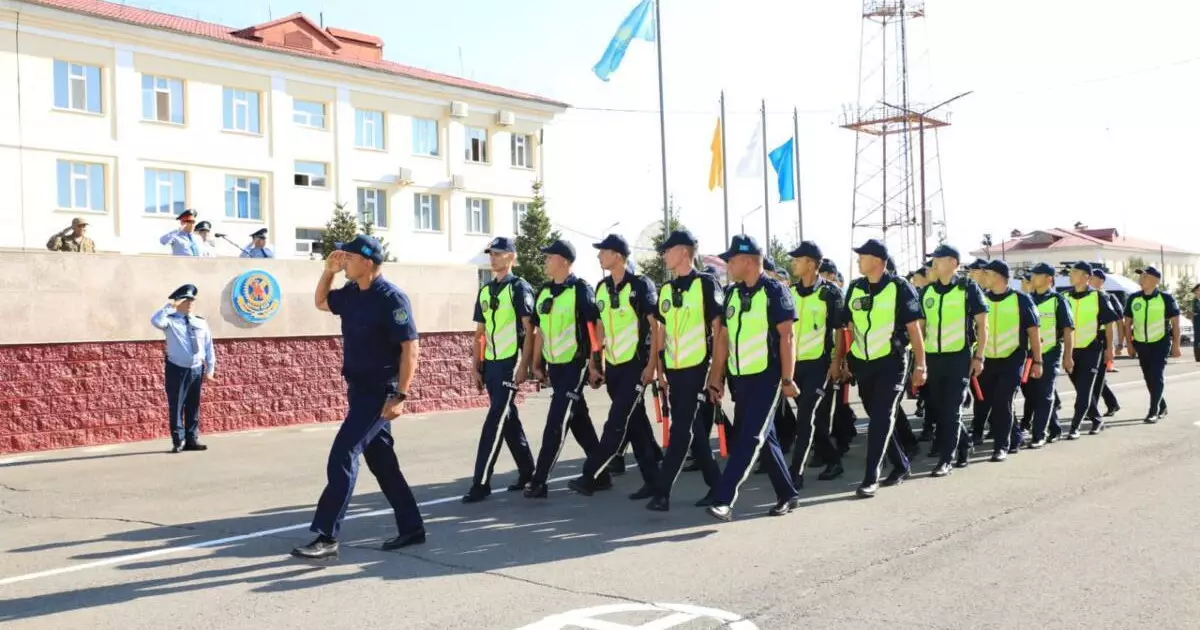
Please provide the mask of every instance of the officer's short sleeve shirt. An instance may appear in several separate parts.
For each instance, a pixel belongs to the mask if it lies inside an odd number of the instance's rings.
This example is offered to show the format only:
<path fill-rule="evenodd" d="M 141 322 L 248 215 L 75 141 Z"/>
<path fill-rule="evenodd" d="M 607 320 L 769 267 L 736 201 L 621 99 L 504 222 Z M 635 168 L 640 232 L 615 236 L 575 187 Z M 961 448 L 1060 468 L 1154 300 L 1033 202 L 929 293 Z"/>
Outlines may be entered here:
<path fill-rule="evenodd" d="M 360 289 L 356 283 L 350 282 L 340 289 L 330 292 L 330 311 L 340 316 L 343 339 L 343 373 L 350 381 L 376 383 L 392 381 L 397 378 L 400 358 L 404 342 L 417 339 L 418 335 L 410 300 L 403 290 L 379 276 L 367 289 Z"/>

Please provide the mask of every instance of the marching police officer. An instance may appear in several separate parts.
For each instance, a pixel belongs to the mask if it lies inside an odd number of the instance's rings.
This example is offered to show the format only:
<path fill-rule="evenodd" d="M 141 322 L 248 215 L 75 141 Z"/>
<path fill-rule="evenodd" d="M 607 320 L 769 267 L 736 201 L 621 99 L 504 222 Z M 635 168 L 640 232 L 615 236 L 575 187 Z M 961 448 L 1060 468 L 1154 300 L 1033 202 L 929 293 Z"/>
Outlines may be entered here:
<path fill-rule="evenodd" d="M 582 467 L 582 476 L 567 483 L 571 490 L 589 496 L 612 485 L 602 485 L 596 480 L 619 455 L 626 441 L 631 445 L 643 479 L 643 488 L 634 495 L 649 496 L 658 472 L 656 457 L 658 448 L 646 410 L 644 399 L 645 388 L 654 380 L 655 373 L 650 358 L 655 352 L 657 291 L 651 279 L 628 272 L 627 265 L 630 249 L 626 240 L 619 235 L 611 234 L 595 245 L 601 267 L 610 273 L 599 284 L 596 291 L 596 302 L 601 324 L 597 329 L 605 364 L 603 379 L 612 403 L 598 448 L 589 454 Z M 600 375 L 593 374 L 593 385 Z"/>
<path fill-rule="evenodd" d="M 670 510 L 670 493 L 683 464 L 684 457 L 690 451 L 710 491 L 696 503 L 698 507 L 709 507 L 714 499 L 714 489 L 720 477 L 720 470 L 712 454 L 708 437 L 712 427 L 712 408 L 708 403 L 706 390 L 713 353 L 713 339 L 722 335 L 721 308 L 724 293 L 715 277 L 695 271 L 693 261 L 698 240 L 687 229 L 674 230 L 658 248 L 666 266 L 676 276 L 658 290 L 659 340 L 656 345 L 661 351 L 655 361 L 660 387 L 666 387 L 671 411 L 669 434 L 661 467 L 653 489 L 653 496 L 646 506 L 651 511 L 666 511 Z M 639 493 L 630 498 L 641 498 Z"/>
<path fill-rule="evenodd" d="M 1097 411 L 1099 401 L 1102 397 L 1106 407 L 1104 417 L 1113 417 L 1120 409 L 1120 405 L 1107 380 L 1107 372 L 1112 369 L 1111 360 L 1105 363 L 1104 369 L 1099 374 L 1099 385 L 1093 391 L 1092 409 Z M 1089 280 L 1090 285 L 1095 289 L 1102 292 L 1107 298 L 1111 308 L 1119 318 L 1124 318 L 1124 303 L 1113 294 L 1102 290 L 1107 278 L 1105 270 L 1098 268 L 1093 268 Z M 1114 328 L 1112 339 L 1114 344 L 1119 339 L 1119 329 Z M 1102 334 L 1100 338 L 1102 342 L 1107 343 L 1107 336 Z M 1116 356 L 1116 346 L 1114 345 L 1112 355 Z M 1109 326 L 1103 325 L 1102 330 Z M 1138 273 L 1143 272 L 1139 268 Z"/>
<path fill-rule="evenodd" d="M 817 454 L 825 468 L 817 477 L 823 481 L 836 479 L 844 473 L 840 451 L 833 445 L 831 426 L 835 383 L 840 380 L 840 364 L 834 361 L 834 357 L 844 353 L 841 314 L 844 305 L 841 289 L 817 275 L 823 254 L 815 242 L 803 241 L 791 253 L 793 274 L 797 279 L 790 289 L 796 315 L 793 332 L 795 363 L 793 378 L 799 394 L 796 398 L 797 439 L 790 468 L 793 485 L 798 489 L 803 488 L 803 476 L 810 446 Z"/>
<path fill-rule="evenodd" d="M 400 415 L 418 363 L 419 341 L 408 294 L 384 278 L 380 267 L 387 256 L 376 238 L 360 233 L 350 242 L 336 244 L 336 250 L 329 255 L 315 291 L 315 307 L 341 317 L 344 358 L 342 372 L 348 386 L 348 412 L 332 443 L 327 465 L 327 484 L 319 499 L 310 530 L 318 535 L 313 541 L 292 551 L 293 556 L 310 559 L 332 558 L 338 556 L 338 534 L 354 489 L 361 454 L 394 512 L 399 535 L 383 542 L 382 549 L 393 550 L 425 542 L 426 534 L 417 503 L 398 465 L 389 422 Z M 337 271 L 344 271 L 348 282 L 340 289 L 330 290 Z"/>
<path fill-rule="evenodd" d="M 543 382 L 548 378 L 553 391 L 542 441 L 532 481 L 524 493 L 525 498 L 548 498 L 547 480 L 561 453 L 567 427 L 589 458 L 597 449 L 599 444 L 583 392 L 591 373 L 599 374 L 598 355 L 599 348 L 589 331 L 598 321 L 595 295 L 591 287 L 572 273 L 571 268 L 576 258 L 574 245 L 560 239 L 541 249 L 547 255 L 545 265 L 550 281 L 537 295 L 533 321 L 536 332 L 533 362 L 534 377 Z M 603 486 L 612 482 L 605 471 L 597 481 Z"/>
<path fill-rule="evenodd" d="M 874 497 L 880 485 L 879 477 L 885 452 L 894 466 L 882 485 L 891 486 L 901 483 L 910 476 L 909 462 L 894 435 L 895 410 L 903 395 L 904 383 L 908 369 L 906 348 L 911 340 L 914 362 L 912 381 L 918 387 L 925 382 L 927 368 L 921 325 L 922 314 L 919 298 L 911 284 L 885 271 L 885 262 L 889 258 L 886 244 L 872 238 L 855 250 L 863 276 L 850 282 L 842 322 L 851 328 L 852 338 L 848 370 L 857 379 L 860 396 L 869 419 L 867 459 L 864 480 L 856 492 L 860 498 Z"/>
<path fill-rule="evenodd" d="M 1072 312 L 1065 297 L 1054 289 L 1055 268 L 1046 263 L 1040 263 L 1031 269 L 1031 297 L 1039 315 L 1039 336 L 1042 354 L 1042 372 L 1039 378 L 1029 378 L 1027 395 L 1034 403 L 1032 411 L 1032 441 L 1027 448 L 1037 449 L 1058 440 L 1062 432 L 1055 403 L 1056 398 L 1055 381 L 1059 366 L 1063 365 L 1066 372 L 1071 372 L 1073 368 L 1074 331 L 1075 325 Z"/>
<path fill-rule="evenodd" d="M 719 256 L 737 270 L 734 275 L 740 279 L 726 295 L 723 319 L 727 337 L 718 339 L 714 356 L 714 372 L 708 376 L 708 392 L 713 401 L 721 400 L 724 392 L 724 370 L 728 371 L 731 386 L 737 394 L 734 422 L 738 431 L 724 471 L 717 486 L 714 503 L 706 511 L 716 519 L 729 522 L 740 488 L 765 445 L 764 467 L 775 492 L 777 503 L 769 512 L 773 516 L 785 515 L 798 506 L 797 492 L 792 483 L 774 428 L 775 408 L 783 396 L 794 398 L 799 395 L 793 376 L 795 366 L 793 332 L 795 309 L 789 291 L 778 282 L 768 277 L 763 268 L 763 251 L 754 239 L 744 234 L 732 237 L 729 250 Z"/>
<path fill-rule="evenodd" d="M 245 248 L 240 256 L 242 258 L 275 258 L 273 251 L 267 244 L 267 236 L 268 232 L 267 228 L 262 228 L 251 234 L 252 242 Z"/>
<path fill-rule="evenodd" d="M 851 376 L 845 373 L 839 367 L 839 374 L 842 378 L 833 384 L 834 391 L 833 436 L 838 452 L 844 455 L 850 449 L 850 444 L 857 435 L 857 417 L 849 402 L 848 391 L 854 382 Z M 837 268 L 835 263 L 828 259 L 823 259 L 819 268 L 819 273 L 823 279 L 839 289 L 844 294 L 844 278 Z M 846 332 L 843 326 L 843 345 L 845 345 Z"/>
<path fill-rule="evenodd" d="M 1101 328 L 1119 319 L 1105 293 L 1090 287 L 1091 265 L 1082 260 L 1073 264 L 1069 273 L 1072 289 L 1066 296 L 1075 326 L 1072 359 L 1069 363 L 1064 357 L 1064 367 L 1068 369 L 1076 394 L 1073 417 L 1067 440 L 1079 439 L 1079 426 L 1086 417 L 1093 422 L 1090 434 L 1095 435 L 1103 430 L 1104 423 L 1095 409 L 1093 393 L 1102 385 L 1102 376 L 1107 364 L 1112 361 L 1114 331 L 1112 327 Z"/>
<path fill-rule="evenodd" d="M 191 313 L 199 290 L 193 285 L 185 284 L 170 294 L 168 303 L 153 314 L 150 321 L 152 326 L 163 331 L 165 335 L 165 387 L 169 410 L 169 425 L 173 446 L 171 452 L 207 450 L 207 446 L 199 442 L 199 410 L 203 383 L 214 379 L 216 360 L 211 332 L 207 322 L 200 316 Z"/>
<path fill-rule="evenodd" d="M 1174 296 L 1157 290 L 1161 279 L 1161 272 L 1151 265 L 1143 270 L 1139 278 L 1142 291 L 1129 297 L 1126 310 L 1125 325 L 1132 342 L 1128 351 L 1129 356 L 1138 358 L 1139 362 L 1150 396 L 1149 410 L 1144 421 L 1149 424 L 1156 423 L 1165 412 L 1166 406 L 1163 396 L 1165 370 L 1168 356 L 1175 358 L 1182 356 L 1181 348 L 1180 310 Z M 1168 321 L 1170 333 L 1168 338 Z"/>
<path fill-rule="evenodd" d="M 1191 291 L 1193 296 L 1192 309 L 1192 341 L 1194 352 L 1194 358 L 1195 362 L 1200 362 L 1200 335 L 1196 334 L 1200 331 L 1200 284 L 1196 284 Z"/>
<path fill-rule="evenodd" d="M 1013 400 L 1023 377 L 1037 379 L 1042 375 L 1043 361 L 1039 333 L 1038 312 L 1028 294 L 1010 289 L 1010 269 L 1003 260 L 988 261 L 983 273 L 987 288 L 986 297 L 990 303 L 987 318 L 988 329 L 986 343 L 979 343 L 985 362 L 978 380 L 991 423 L 994 443 L 991 461 L 1000 462 L 1007 460 L 1007 455 L 1018 451 L 1021 442 L 1019 426 L 1013 426 Z M 982 419 L 973 419 L 973 435 L 981 438 L 983 432 Z"/>
<path fill-rule="evenodd" d="M 489 408 L 482 428 L 471 486 L 462 500 L 465 504 L 484 500 L 491 492 L 490 482 L 500 450 L 501 441 L 507 445 L 517 466 L 518 480 L 507 488 L 508 492 L 522 491 L 533 476 L 535 464 L 518 412 L 515 400 L 519 388 L 528 373 L 534 342 L 532 317 L 534 305 L 533 291 L 527 281 L 512 274 L 516 253 L 513 238 L 496 237 L 483 252 L 489 255 L 493 279 L 480 289 L 472 318 L 477 323 L 476 338 L 482 342 L 481 347 L 472 353 L 476 384 L 479 389 L 486 389 L 489 399 Z"/>
<path fill-rule="evenodd" d="M 987 317 L 988 307 L 978 284 L 957 274 L 960 254 L 953 246 L 941 245 L 933 253 L 932 279 L 920 293 L 924 319 L 924 342 L 928 365 L 926 419 L 931 420 L 936 433 L 934 446 L 939 460 L 931 476 L 938 477 L 949 475 L 953 466 L 961 468 L 968 465 L 972 438 L 961 422 L 962 402 L 972 378 L 978 377 L 983 368 L 982 346 L 987 342 Z"/>

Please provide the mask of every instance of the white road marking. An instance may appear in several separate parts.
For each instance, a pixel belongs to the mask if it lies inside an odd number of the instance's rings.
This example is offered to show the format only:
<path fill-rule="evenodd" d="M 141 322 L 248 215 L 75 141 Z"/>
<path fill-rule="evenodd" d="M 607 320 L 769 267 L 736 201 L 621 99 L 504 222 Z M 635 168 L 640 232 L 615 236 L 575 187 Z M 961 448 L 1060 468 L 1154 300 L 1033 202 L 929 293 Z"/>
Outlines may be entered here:
<path fill-rule="evenodd" d="M 658 603 L 652 604 L 627 604 L 623 603 L 580 609 L 548 616 L 537 622 L 522 627 L 517 630 L 564 630 L 568 628 L 586 628 L 590 630 L 667 630 L 687 624 L 698 619 L 710 619 L 724 622 L 723 627 L 727 627 L 731 630 L 759 630 L 755 624 L 734 613 L 716 609 L 683 604 Z M 673 613 L 640 625 L 631 625 L 600 619 L 605 616 L 633 612 L 641 612 Z"/>

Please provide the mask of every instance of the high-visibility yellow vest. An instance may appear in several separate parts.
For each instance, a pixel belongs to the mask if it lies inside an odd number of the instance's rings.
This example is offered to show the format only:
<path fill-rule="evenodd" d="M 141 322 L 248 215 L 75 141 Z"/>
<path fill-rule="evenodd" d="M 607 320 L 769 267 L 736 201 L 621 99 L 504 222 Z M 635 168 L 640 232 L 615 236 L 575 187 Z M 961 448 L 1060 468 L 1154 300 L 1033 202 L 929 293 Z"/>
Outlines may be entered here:
<path fill-rule="evenodd" d="M 818 359 L 824 355 L 827 335 L 828 307 L 826 300 L 822 298 L 823 288 L 820 281 L 809 295 L 802 296 L 794 285 L 791 290 L 795 304 L 797 316 L 793 326 L 796 361 L 808 361 Z"/>
<path fill-rule="evenodd" d="M 559 364 L 569 363 L 576 358 L 579 348 L 577 336 L 576 297 L 577 288 L 573 285 L 567 285 L 557 296 L 553 296 L 549 288 L 542 288 L 537 301 L 539 317 L 539 326 L 543 340 L 542 353 L 546 363 Z"/>
<path fill-rule="evenodd" d="M 1011 293 L 999 302 L 993 301 L 988 316 L 988 339 L 984 351 L 984 357 L 991 359 L 1006 358 L 1018 350 L 1020 343 L 1020 310 L 1016 293 Z"/>
<path fill-rule="evenodd" d="M 883 289 L 879 294 L 872 296 L 864 289 L 861 283 L 854 286 L 848 299 L 854 331 L 851 347 L 851 352 L 854 357 L 863 360 L 872 360 L 886 357 L 892 353 L 892 339 L 895 329 L 897 290 L 895 282 L 889 280 Z"/>
<path fill-rule="evenodd" d="M 769 325 L 766 290 L 760 284 L 753 293 L 747 307 L 743 306 L 742 292 L 737 287 L 730 293 L 727 304 L 726 323 L 729 338 L 728 373 L 732 376 L 742 376 L 762 373 L 767 369 L 769 361 Z"/>
<path fill-rule="evenodd" d="M 609 365 L 618 365 L 626 363 L 636 358 L 639 337 L 639 324 L 637 315 L 632 306 L 630 298 L 633 282 L 628 280 L 617 295 L 616 307 L 614 307 L 607 281 L 601 282 L 597 290 L 597 302 L 605 338 L 604 356 Z"/>
<path fill-rule="evenodd" d="M 1131 305 L 1132 309 L 1131 317 L 1133 321 L 1133 333 L 1134 341 L 1142 343 L 1153 343 L 1162 340 L 1166 334 L 1165 301 L 1160 292 L 1151 297 L 1143 294 L 1134 297 Z"/>
<path fill-rule="evenodd" d="M 1039 336 L 1042 354 L 1047 353 L 1056 348 L 1058 343 L 1057 327 L 1058 297 L 1054 292 L 1049 292 L 1044 300 L 1036 306 L 1039 312 Z"/>
<path fill-rule="evenodd" d="M 672 283 L 665 283 L 659 292 L 659 310 L 662 317 L 665 335 L 664 359 L 666 369 L 683 369 L 700 365 L 706 360 L 708 352 L 707 339 L 707 324 L 705 320 L 703 279 L 695 276 L 686 291 L 680 292 L 678 305 L 675 299 L 676 290 Z"/>
<path fill-rule="evenodd" d="M 961 285 L 956 285 L 943 294 L 935 289 L 932 283 L 923 291 L 922 304 L 925 320 L 924 339 L 927 353 L 940 354 L 956 353 L 962 351 L 966 346 L 968 320 L 966 302 L 966 291 Z"/>
<path fill-rule="evenodd" d="M 1083 297 L 1077 298 L 1071 294 L 1066 295 L 1071 308 L 1075 325 L 1074 341 L 1076 349 L 1086 349 L 1096 340 L 1099 329 L 1099 307 L 1100 293 L 1094 290 L 1088 290 Z"/>
<path fill-rule="evenodd" d="M 513 303 L 513 283 L 505 283 L 499 293 L 493 298 L 489 284 L 481 288 L 478 298 L 484 320 L 484 333 L 485 339 L 484 360 L 492 361 L 508 359 L 516 355 L 518 348 L 519 330 L 520 325 Z"/>

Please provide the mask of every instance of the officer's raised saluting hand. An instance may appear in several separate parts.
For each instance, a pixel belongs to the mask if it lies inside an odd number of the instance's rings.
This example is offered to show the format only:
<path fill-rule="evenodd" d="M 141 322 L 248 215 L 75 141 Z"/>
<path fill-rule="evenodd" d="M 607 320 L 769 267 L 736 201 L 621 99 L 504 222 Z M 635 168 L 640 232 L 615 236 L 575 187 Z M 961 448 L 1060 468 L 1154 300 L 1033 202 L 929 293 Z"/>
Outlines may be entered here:
<path fill-rule="evenodd" d="M 325 270 L 332 273 L 336 273 L 343 270 L 345 265 L 345 252 L 340 250 L 334 250 L 325 261 Z"/>

